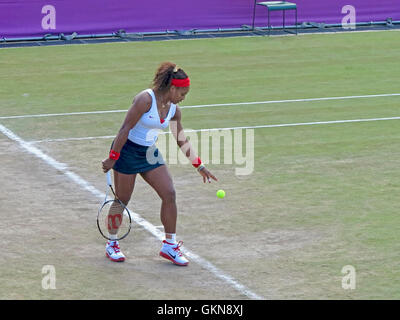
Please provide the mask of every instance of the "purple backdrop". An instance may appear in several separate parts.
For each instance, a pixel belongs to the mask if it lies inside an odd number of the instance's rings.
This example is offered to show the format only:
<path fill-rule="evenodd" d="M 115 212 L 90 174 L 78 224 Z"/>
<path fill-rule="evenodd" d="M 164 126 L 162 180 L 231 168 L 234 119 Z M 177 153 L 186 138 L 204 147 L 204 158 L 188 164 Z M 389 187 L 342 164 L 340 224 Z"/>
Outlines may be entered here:
<path fill-rule="evenodd" d="M 202 0 L 198 1 L 188 0 L 153 0 L 149 1 L 121 0 L 0 0 L 0 37 L 11 38 L 33 36 L 42 36 L 48 33 L 57 34 L 62 33 L 69 34 L 75 31 L 79 34 L 108 34 L 123 29 L 129 32 L 141 32 L 173 30 L 228 28 L 238 28 L 244 24 L 251 25 L 253 14 L 253 0 Z M 350 4 L 356 8 L 356 22 L 383 21 L 389 17 L 400 21 L 400 0 L 318 0 L 294 0 L 298 6 L 298 22 L 313 22 L 340 23 L 345 15 L 341 13 L 343 6 Z M 256 26 L 265 26 L 267 21 L 266 8 L 257 5 Z M 272 12 L 271 16 L 273 25 L 281 25 L 282 20 L 280 12 Z M 294 16 L 292 12 L 287 12 L 287 23 L 292 25 Z"/>

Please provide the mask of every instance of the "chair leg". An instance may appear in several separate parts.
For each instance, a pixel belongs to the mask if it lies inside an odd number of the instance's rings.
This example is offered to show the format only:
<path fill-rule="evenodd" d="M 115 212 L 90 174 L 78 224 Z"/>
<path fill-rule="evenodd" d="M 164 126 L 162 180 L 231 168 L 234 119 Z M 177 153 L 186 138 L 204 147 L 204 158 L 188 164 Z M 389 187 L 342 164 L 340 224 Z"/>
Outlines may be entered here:
<path fill-rule="evenodd" d="M 283 31 L 285 31 L 285 10 L 283 10 Z"/>
<path fill-rule="evenodd" d="M 269 32 L 268 35 L 270 36 L 271 31 L 270 20 L 270 12 L 267 8 L 268 12 L 268 28 Z"/>
<path fill-rule="evenodd" d="M 253 31 L 255 28 L 255 21 L 256 5 L 256 1 L 258 0 L 255 0 L 254 3 L 253 14 L 252 29 Z"/>

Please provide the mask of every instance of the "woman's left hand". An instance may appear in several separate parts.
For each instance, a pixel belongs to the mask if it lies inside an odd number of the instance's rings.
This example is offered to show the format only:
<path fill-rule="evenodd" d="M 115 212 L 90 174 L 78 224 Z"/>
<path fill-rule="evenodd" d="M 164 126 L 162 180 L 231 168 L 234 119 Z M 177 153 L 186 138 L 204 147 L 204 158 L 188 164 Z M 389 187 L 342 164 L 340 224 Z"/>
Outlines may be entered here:
<path fill-rule="evenodd" d="M 211 182 L 210 178 L 216 181 L 218 181 L 218 180 L 207 168 L 203 166 L 198 170 L 200 174 L 203 178 L 203 181 L 205 184 L 207 180 L 210 184 Z"/>

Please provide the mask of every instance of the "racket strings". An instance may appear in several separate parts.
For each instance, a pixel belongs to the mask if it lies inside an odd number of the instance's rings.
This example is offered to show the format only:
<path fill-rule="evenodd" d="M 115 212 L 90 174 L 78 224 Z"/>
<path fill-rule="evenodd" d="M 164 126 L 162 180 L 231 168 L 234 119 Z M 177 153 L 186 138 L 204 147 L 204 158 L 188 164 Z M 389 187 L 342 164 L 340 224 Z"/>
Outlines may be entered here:
<path fill-rule="evenodd" d="M 114 200 L 109 208 L 106 223 L 107 230 L 112 234 L 116 234 L 123 221 L 123 216 L 124 208 L 118 200 Z"/>
<path fill-rule="evenodd" d="M 109 189 L 107 189 L 106 195 L 103 203 L 99 209 L 97 216 L 97 226 L 101 235 L 105 238 L 109 240 L 120 240 L 125 238 L 129 233 L 131 229 L 132 219 L 129 211 L 123 202 L 120 201 L 117 197 L 112 186 L 112 182 L 110 170 L 107 173 L 107 184 L 115 198 L 108 200 L 109 192 L 108 194 Z"/>
<path fill-rule="evenodd" d="M 128 209 L 118 200 L 108 200 L 101 208 L 99 211 L 97 224 L 101 234 L 108 239 L 112 239 L 109 237 L 120 239 L 124 238 L 129 232 L 131 227 L 131 218 Z"/>

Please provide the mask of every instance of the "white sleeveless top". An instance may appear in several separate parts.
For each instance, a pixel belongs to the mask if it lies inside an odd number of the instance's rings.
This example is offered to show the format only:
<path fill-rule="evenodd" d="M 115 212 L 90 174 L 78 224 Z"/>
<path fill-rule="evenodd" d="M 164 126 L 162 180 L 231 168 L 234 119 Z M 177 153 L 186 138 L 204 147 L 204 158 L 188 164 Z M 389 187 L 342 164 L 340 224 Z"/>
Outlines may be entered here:
<path fill-rule="evenodd" d="M 160 132 L 168 127 L 170 120 L 174 117 L 176 110 L 176 105 L 171 103 L 169 111 L 165 119 L 160 119 L 157 107 L 156 97 L 152 89 L 147 89 L 146 91 L 152 98 L 152 104 L 150 110 L 142 115 L 142 116 L 134 127 L 129 131 L 128 139 L 137 144 L 144 146 L 150 146 L 154 145 L 158 138 Z"/>

